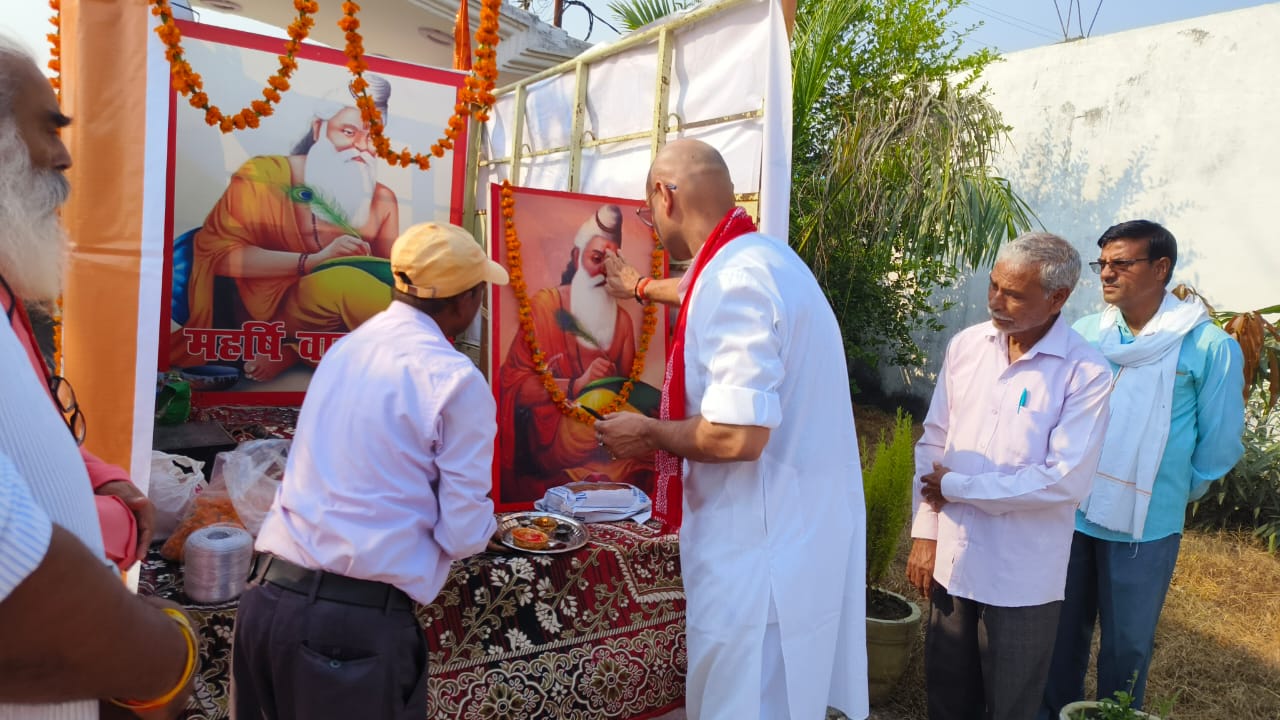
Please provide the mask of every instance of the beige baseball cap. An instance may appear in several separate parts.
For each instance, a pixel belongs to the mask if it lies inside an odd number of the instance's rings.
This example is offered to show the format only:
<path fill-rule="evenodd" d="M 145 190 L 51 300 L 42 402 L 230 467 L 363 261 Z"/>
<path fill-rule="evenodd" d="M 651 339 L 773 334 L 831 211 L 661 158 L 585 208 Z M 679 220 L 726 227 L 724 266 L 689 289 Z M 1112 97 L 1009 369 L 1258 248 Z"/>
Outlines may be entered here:
<path fill-rule="evenodd" d="M 390 261 L 396 288 L 401 291 L 420 298 L 446 298 L 458 295 L 483 282 L 506 286 L 509 279 L 507 271 L 499 264 L 487 258 L 480 245 L 469 232 L 455 225 L 429 222 L 411 226 L 395 240 L 391 250 Z"/>

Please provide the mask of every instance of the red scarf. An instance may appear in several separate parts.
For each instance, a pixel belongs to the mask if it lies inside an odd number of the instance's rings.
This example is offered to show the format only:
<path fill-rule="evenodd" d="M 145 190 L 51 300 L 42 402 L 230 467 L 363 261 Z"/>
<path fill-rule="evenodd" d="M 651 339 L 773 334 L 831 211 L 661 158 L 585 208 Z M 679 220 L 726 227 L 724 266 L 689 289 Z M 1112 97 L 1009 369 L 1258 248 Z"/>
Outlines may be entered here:
<path fill-rule="evenodd" d="M 713 231 L 700 251 L 697 264 L 689 270 L 689 283 L 682 301 L 668 354 L 660 407 L 660 420 L 681 420 L 686 418 L 685 349 L 685 333 L 688 314 L 695 286 L 702 271 L 722 248 L 738 236 L 758 230 L 756 225 L 742 207 L 736 207 L 728 212 Z M 660 449 L 655 457 L 656 477 L 654 515 L 662 524 L 664 532 L 673 532 L 679 528 L 682 518 L 682 458 Z"/>

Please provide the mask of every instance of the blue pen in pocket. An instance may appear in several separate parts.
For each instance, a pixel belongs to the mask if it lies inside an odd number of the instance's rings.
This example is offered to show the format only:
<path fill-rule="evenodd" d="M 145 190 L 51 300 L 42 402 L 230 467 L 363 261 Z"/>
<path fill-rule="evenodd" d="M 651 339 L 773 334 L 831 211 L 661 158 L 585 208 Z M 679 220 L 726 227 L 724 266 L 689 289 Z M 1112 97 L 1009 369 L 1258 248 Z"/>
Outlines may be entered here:
<path fill-rule="evenodd" d="M 1026 406 L 1028 398 L 1028 391 L 1025 387 L 1020 396 L 1018 404 L 1017 414 L 1020 414 L 1022 408 Z"/>

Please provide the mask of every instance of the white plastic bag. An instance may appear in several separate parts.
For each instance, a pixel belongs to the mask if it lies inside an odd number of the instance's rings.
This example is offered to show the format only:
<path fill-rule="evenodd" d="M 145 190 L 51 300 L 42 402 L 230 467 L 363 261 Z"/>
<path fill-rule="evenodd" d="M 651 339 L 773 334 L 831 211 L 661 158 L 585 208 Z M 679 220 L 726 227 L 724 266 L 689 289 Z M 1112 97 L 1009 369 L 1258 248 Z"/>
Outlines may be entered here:
<path fill-rule="evenodd" d="M 196 496 L 205 484 L 201 470 L 205 464 L 185 456 L 170 454 L 160 451 L 153 451 L 148 492 L 148 496 L 155 508 L 154 539 L 161 540 L 170 536 L 191 507 Z"/>
<path fill-rule="evenodd" d="M 237 514 L 249 532 L 256 537 L 267 512 L 271 506 L 284 474 L 290 441 L 282 439 L 265 439 L 243 442 L 234 450 L 221 453 L 215 458 L 211 481 L 215 484 L 224 482 Z"/>

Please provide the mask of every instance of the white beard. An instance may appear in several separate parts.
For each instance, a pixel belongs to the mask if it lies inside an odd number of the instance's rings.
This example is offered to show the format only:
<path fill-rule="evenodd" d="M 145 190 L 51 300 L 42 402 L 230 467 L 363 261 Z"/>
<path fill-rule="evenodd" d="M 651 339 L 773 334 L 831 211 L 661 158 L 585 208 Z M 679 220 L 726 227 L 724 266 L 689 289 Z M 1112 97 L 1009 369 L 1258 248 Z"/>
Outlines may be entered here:
<path fill-rule="evenodd" d="M 604 285 L 604 276 L 592 277 L 583 269 L 580 262 L 571 280 L 570 301 L 570 311 L 582 328 L 601 344 L 598 350 L 605 351 L 612 345 L 617 316 L 615 299 L 606 292 Z M 594 347 L 590 342 L 578 336 L 577 341 L 585 347 Z"/>
<path fill-rule="evenodd" d="M 360 228 L 369 220 L 373 195 L 376 185 L 376 170 L 372 163 L 375 159 L 370 155 L 365 155 L 366 164 L 354 160 L 360 153 L 355 147 L 339 152 L 323 132 L 308 152 L 304 171 L 306 184 L 326 199 L 334 202 L 343 213 L 352 227 Z"/>
<path fill-rule="evenodd" d="M 20 299 L 37 306 L 54 302 L 61 293 L 69 242 L 57 212 L 68 196 L 70 185 L 61 172 L 53 169 L 36 169 L 32 167 L 29 151 L 21 137 L 13 119 L 0 120 L 0 273 Z"/>

